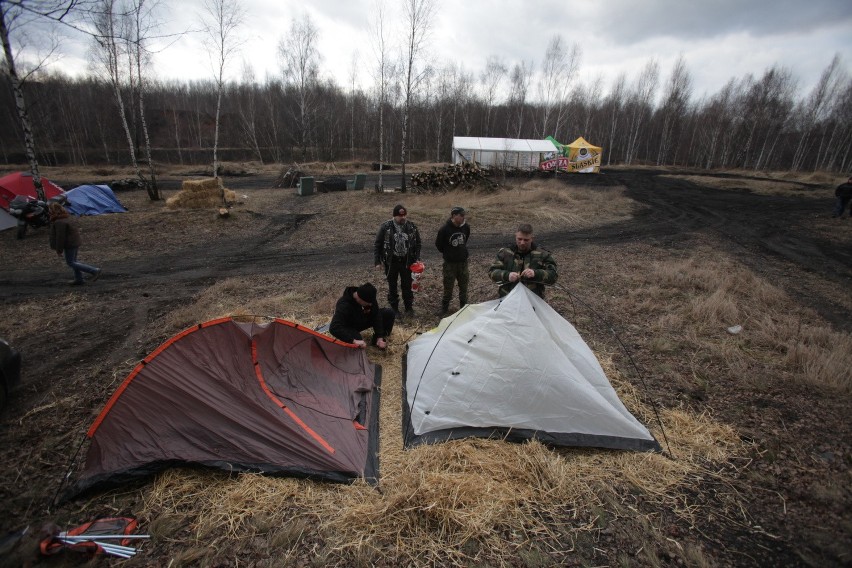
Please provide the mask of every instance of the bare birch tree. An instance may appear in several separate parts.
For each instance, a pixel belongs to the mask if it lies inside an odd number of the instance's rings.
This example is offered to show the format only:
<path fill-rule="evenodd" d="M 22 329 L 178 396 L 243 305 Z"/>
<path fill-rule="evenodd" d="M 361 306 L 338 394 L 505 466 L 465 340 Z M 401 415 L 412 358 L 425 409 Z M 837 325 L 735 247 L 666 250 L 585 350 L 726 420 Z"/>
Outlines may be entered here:
<path fill-rule="evenodd" d="M 510 74 L 510 89 L 508 105 L 510 111 L 507 115 L 507 134 L 513 134 L 515 138 L 521 138 L 524 121 L 524 114 L 526 110 L 526 103 L 532 75 L 533 64 L 523 61 L 514 65 Z"/>
<path fill-rule="evenodd" d="M 315 110 L 315 98 L 318 82 L 320 59 L 318 44 L 319 32 L 306 12 L 300 20 L 294 19 L 287 35 L 279 41 L 278 51 L 282 64 L 285 84 L 294 89 L 297 97 L 294 118 L 296 127 L 297 143 L 301 150 L 301 161 L 307 160 L 307 149 L 312 129 Z"/>
<path fill-rule="evenodd" d="M 359 63 L 360 56 L 358 50 L 354 50 L 350 61 L 349 80 L 349 101 L 348 101 L 350 113 L 350 159 L 353 163 L 356 159 L 355 152 L 355 125 L 356 121 L 355 117 L 356 101 L 356 86 Z"/>
<path fill-rule="evenodd" d="M 575 43 L 570 47 L 566 46 L 561 36 L 557 34 L 551 38 L 546 51 L 538 84 L 539 101 L 542 108 L 542 118 L 540 136 L 544 137 L 550 134 L 558 136 L 560 127 L 564 118 L 564 112 L 570 89 L 571 84 L 578 68 L 581 56 L 581 48 Z M 548 133 L 548 127 L 551 117 L 555 113 L 554 129 Z"/>
<path fill-rule="evenodd" d="M 629 165 L 636 156 L 640 133 L 651 111 L 651 107 L 659 76 L 659 66 L 655 59 L 650 59 L 637 78 L 628 100 L 629 118 L 626 133 L 626 141 L 625 163 Z"/>
<path fill-rule="evenodd" d="M 485 68 L 480 76 L 485 108 L 485 115 L 482 133 L 488 138 L 491 133 L 491 114 L 496 101 L 500 86 L 507 73 L 506 65 L 496 56 L 488 56 Z"/>
<path fill-rule="evenodd" d="M 615 152 L 615 142 L 618 129 L 620 125 L 619 120 L 623 111 L 626 88 L 626 75 L 622 73 L 616 78 L 604 104 L 609 119 L 607 153 L 607 165 L 610 165 L 612 157 Z"/>
<path fill-rule="evenodd" d="M 258 161 L 263 165 L 263 158 L 259 143 L 257 129 L 257 102 L 256 100 L 257 84 L 253 67 L 247 60 L 243 60 L 242 83 L 240 86 L 241 93 L 239 109 L 239 114 L 244 140 L 251 148 Z"/>
<path fill-rule="evenodd" d="M 144 138 L 146 159 L 149 169 L 149 179 L 146 186 L 149 197 L 152 201 L 160 200 L 162 196 L 158 188 L 149 132 L 145 111 L 146 78 L 144 70 L 147 66 L 150 55 L 146 49 L 149 34 L 157 26 L 153 16 L 158 3 L 145 0 L 133 0 L 131 8 L 131 37 L 130 37 L 132 60 L 135 66 L 138 101 L 138 109 L 141 128 Z"/>
<path fill-rule="evenodd" d="M 404 96 L 401 141 L 401 171 L 402 175 L 401 192 L 406 193 L 406 167 L 412 95 L 422 79 L 422 70 L 418 70 L 419 61 L 425 47 L 435 10 L 434 0 L 405 0 L 404 5 L 406 28 L 405 69 Z"/>
<path fill-rule="evenodd" d="M 676 130 L 685 115 L 691 94 L 691 77 L 686 67 L 685 60 L 681 54 L 675 62 L 666 89 L 660 111 L 662 123 L 656 162 L 659 165 L 666 163 Z"/>
<path fill-rule="evenodd" d="M 111 88 L 125 135 L 131 163 L 137 178 L 144 181 L 136 154 L 136 146 L 130 126 L 130 120 L 124 99 L 123 88 L 130 81 L 131 69 L 123 65 L 129 44 L 126 40 L 131 33 L 127 26 L 131 23 L 125 14 L 120 13 L 117 0 L 100 0 L 98 10 L 93 19 L 94 39 L 96 47 L 92 62 L 99 64 L 98 70 L 104 74 Z"/>
<path fill-rule="evenodd" d="M 807 98 L 798 106 L 796 114 L 799 122 L 801 135 L 796 148 L 791 165 L 791 171 L 797 171 L 802 167 L 807 148 L 810 143 L 817 124 L 831 107 L 845 81 L 841 68 L 841 62 L 839 54 L 835 54 L 831 62 L 822 73 L 819 80 Z"/>
<path fill-rule="evenodd" d="M 78 0 L 20 0 L 14 1 L 0 0 L 0 39 L 14 96 L 17 113 L 23 135 L 25 150 L 29 163 L 35 190 L 39 199 L 45 199 L 36 152 L 36 146 L 29 114 L 22 87 L 23 81 L 18 72 L 11 38 L 20 23 L 22 28 L 28 22 L 26 17 L 57 22 L 66 22 L 82 2 Z"/>
<path fill-rule="evenodd" d="M 385 18 L 385 6 L 383 0 L 376 0 L 375 5 L 373 24 L 373 38 L 372 47 L 376 58 L 375 77 L 378 94 L 378 115 L 379 173 L 378 190 L 383 190 L 384 148 L 384 128 L 385 108 L 391 64 L 389 58 L 389 52 L 390 48 Z"/>
<path fill-rule="evenodd" d="M 206 14 L 205 23 L 206 41 L 208 52 L 213 68 L 217 93 L 213 149 L 213 177 L 218 178 L 219 174 L 218 148 L 219 140 L 221 108 L 225 82 L 225 71 L 228 63 L 236 54 L 242 44 L 242 40 L 238 35 L 239 29 L 243 22 L 245 11 L 242 0 L 205 0 L 204 7 Z"/>

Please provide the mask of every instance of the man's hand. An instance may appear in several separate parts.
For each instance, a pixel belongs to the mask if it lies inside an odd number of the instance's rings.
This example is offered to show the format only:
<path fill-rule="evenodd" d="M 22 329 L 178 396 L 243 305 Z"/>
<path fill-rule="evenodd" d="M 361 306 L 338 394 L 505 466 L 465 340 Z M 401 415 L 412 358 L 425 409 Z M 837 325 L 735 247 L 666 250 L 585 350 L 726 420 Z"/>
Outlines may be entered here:
<path fill-rule="evenodd" d="M 508 278 L 510 282 L 514 283 L 518 281 L 520 277 L 519 273 L 515 272 L 510 272 Z"/>
<path fill-rule="evenodd" d="M 379 349 L 385 349 L 387 346 L 387 341 L 383 338 L 378 338 L 376 344 Z"/>
<path fill-rule="evenodd" d="M 353 344 L 357 346 L 359 348 L 365 348 L 366 346 L 366 344 L 364 340 L 360 339 L 357 339 L 353 341 Z"/>
<path fill-rule="evenodd" d="M 526 268 L 521 274 L 521 276 L 528 279 L 532 279 L 535 278 L 535 271 L 530 268 Z"/>

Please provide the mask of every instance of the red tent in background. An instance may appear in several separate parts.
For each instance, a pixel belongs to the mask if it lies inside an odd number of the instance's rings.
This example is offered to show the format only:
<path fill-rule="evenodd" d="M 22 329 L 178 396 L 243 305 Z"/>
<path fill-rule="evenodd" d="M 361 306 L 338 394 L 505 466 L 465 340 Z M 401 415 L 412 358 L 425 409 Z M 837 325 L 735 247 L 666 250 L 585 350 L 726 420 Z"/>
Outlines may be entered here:
<path fill-rule="evenodd" d="M 346 482 L 361 478 L 376 484 L 378 477 L 379 389 L 382 368 L 369 362 L 364 351 L 281 318 L 266 324 L 242 323 L 227 317 L 202 323 L 173 337 L 143 360 L 122 383 L 87 433 L 91 441 L 84 469 L 72 495 L 96 486 L 113 486 L 174 466 L 204 466 L 234 472 L 254 472 Z"/>
<path fill-rule="evenodd" d="M 9 207 L 9 203 L 18 195 L 22 195 L 36 198 L 37 196 L 31 173 L 27 172 L 20 172 L 10 174 L 0 178 L 0 207 L 8 211 Z M 41 181 L 45 194 L 45 198 L 49 199 L 65 192 L 63 189 L 46 178 L 42 176 Z"/>

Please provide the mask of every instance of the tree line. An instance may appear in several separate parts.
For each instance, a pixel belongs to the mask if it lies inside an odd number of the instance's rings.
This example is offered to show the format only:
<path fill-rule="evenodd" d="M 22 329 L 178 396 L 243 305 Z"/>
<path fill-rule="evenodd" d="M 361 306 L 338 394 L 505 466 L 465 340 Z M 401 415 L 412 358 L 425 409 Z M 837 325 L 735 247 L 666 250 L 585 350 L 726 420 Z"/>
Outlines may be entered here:
<path fill-rule="evenodd" d="M 633 76 L 623 74 L 606 86 L 601 78 L 584 84 L 576 79 L 583 55 L 577 45 L 567 45 L 560 36 L 552 37 L 537 69 L 532 62 L 507 63 L 491 56 L 483 72 L 476 75 L 454 61 L 443 65 L 422 61 L 423 40 L 431 17 L 429 2 L 407 0 L 406 40 L 409 46 L 402 57 L 394 60 L 384 46 L 385 30 L 376 28 L 375 61 L 354 61 L 344 84 L 322 75 L 317 46 L 319 33 L 307 16 L 297 19 L 278 47 L 282 62 L 282 74 L 258 80 L 245 62 L 239 81 L 225 81 L 222 74 L 234 47 L 227 34 L 239 25 L 239 13 L 219 14 L 207 31 L 217 38 L 218 75 L 206 81 L 159 81 L 145 51 L 144 1 L 136 0 L 136 11 L 113 12 L 114 2 L 106 2 L 91 23 L 96 64 L 88 76 L 75 78 L 45 67 L 21 82 L 38 162 L 47 165 L 208 164 L 222 160 L 285 163 L 312 161 L 356 161 L 371 162 L 452 161 L 452 137 L 469 136 L 542 139 L 549 135 L 566 144 L 579 136 L 604 148 L 603 163 L 669 165 L 700 168 L 848 171 L 852 165 L 852 80 L 844 73 L 839 55 L 830 60 L 812 91 L 799 96 L 795 76 L 778 64 L 760 74 L 732 78 L 715 93 L 695 100 L 690 72 L 682 56 L 666 71 L 653 58 Z M 14 81 L 7 62 L 0 74 L 0 159 L 7 164 L 26 162 L 22 122 L 16 114 Z M 214 0 L 210 8 L 237 4 Z M 360 88 L 368 76 L 374 87 Z"/>
<path fill-rule="evenodd" d="M 795 82 L 789 71 L 774 66 L 761 75 L 729 80 L 717 93 L 697 101 L 690 101 L 689 76 L 682 61 L 662 85 L 657 79 L 658 66 L 651 61 L 631 83 L 622 75 L 605 96 L 600 94 L 600 85 L 576 85 L 561 102 L 524 101 L 520 85 L 512 84 L 510 95 L 503 100 L 492 99 L 473 75 L 453 66 L 431 73 L 410 102 L 409 161 L 452 161 L 452 136 L 475 136 L 541 139 L 549 135 L 565 143 L 579 136 L 604 147 L 604 163 L 673 165 L 706 168 L 735 167 L 758 170 L 808 170 L 849 171 L 852 142 L 852 81 L 838 82 L 838 63 L 835 57 L 812 92 L 798 100 L 794 98 Z M 380 149 L 392 161 L 400 161 L 403 111 L 401 86 L 392 83 L 381 109 L 376 94 L 342 87 L 328 79 L 309 86 L 310 104 L 303 115 L 300 91 L 276 77 L 260 82 L 248 79 L 226 84 L 221 102 L 220 149 L 222 159 L 283 163 L 310 160 L 335 161 L 379 161 Z M 131 143 L 125 136 L 112 87 L 97 77 L 73 78 L 55 72 L 27 82 L 24 87 L 40 161 L 47 165 L 130 164 L 130 151 L 141 149 L 143 132 L 130 85 L 118 87 L 130 118 Z M 215 81 L 165 82 L 151 80 L 146 88 L 145 103 L 153 161 L 174 164 L 208 164 L 214 140 L 218 94 Z M 3 72 L 0 81 L 0 157 L 5 164 L 26 162 L 8 74 Z"/>

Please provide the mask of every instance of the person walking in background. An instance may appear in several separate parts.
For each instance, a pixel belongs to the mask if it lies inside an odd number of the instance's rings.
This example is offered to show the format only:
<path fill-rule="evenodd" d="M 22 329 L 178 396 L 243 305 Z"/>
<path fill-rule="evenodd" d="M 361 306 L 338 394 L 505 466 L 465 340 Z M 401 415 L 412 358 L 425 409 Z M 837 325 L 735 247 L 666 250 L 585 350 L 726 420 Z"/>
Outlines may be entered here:
<path fill-rule="evenodd" d="M 81 285 L 85 283 L 83 272 L 91 275 L 89 281 L 94 282 L 101 275 L 101 269 L 77 261 L 78 251 L 82 243 L 80 232 L 72 222 L 66 209 L 60 203 L 52 202 L 48 207 L 51 222 L 50 239 L 50 246 L 59 256 L 63 255 L 68 266 L 72 268 L 74 275 L 73 285 Z"/>
<path fill-rule="evenodd" d="M 833 217 L 842 217 L 845 210 L 850 201 L 852 201 L 852 176 L 846 182 L 839 185 L 835 191 L 835 206 L 833 214 Z M 852 217 L 852 208 L 850 208 L 850 217 Z"/>
<path fill-rule="evenodd" d="M 507 295 L 520 281 L 536 294 L 544 299 L 545 284 L 553 284 L 557 281 L 558 275 L 556 262 L 548 251 L 537 246 L 534 242 L 533 230 L 531 224 L 521 224 L 515 234 L 515 244 L 499 250 L 496 259 L 490 268 L 489 273 L 491 280 L 501 284 L 499 291 L 500 298 Z"/>
<path fill-rule="evenodd" d="M 466 222 L 466 210 L 461 207 L 452 207 L 449 220 L 439 229 L 435 242 L 436 247 L 443 255 L 443 293 L 441 309 L 441 315 L 447 315 L 452 298 L 454 284 L 458 281 L 459 297 L 459 309 L 463 308 L 468 303 L 468 291 L 469 275 L 468 258 L 469 254 L 467 246 L 470 236 L 470 227 Z"/>
<path fill-rule="evenodd" d="M 365 283 L 358 287 L 352 286 L 345 288 L 342 296 L 337 302 L 330 326 L 328 331 L 336 338 L 347 343 L 351 343 L 363 348 L 366 344 L 360 332 L 372 327 L 373 331 L 372 344 L 382 349 L 387 348 L 387 339 L 392 331 L 395 319 L 395 313 L 389 308 L 378 308 L 376 288 L 370 283 Z"/>
<path fill-rule="evenodd" d="M 399 313 L 399 295 L 398 284 L 402 287 L 402 296 L 406 314 L 413 314 L 413 300 L 411 264 L 420 261 L 421 239 L 417 226 L 407 219 L 407 210 L 403 205 L 399 204 L 393 208 L 393 218 L 381 224 L 377 233 L 374 246 L 374 263 L 377 269 L 383 268 L 388 282 L 388 301 L 394 312 Z"/>

